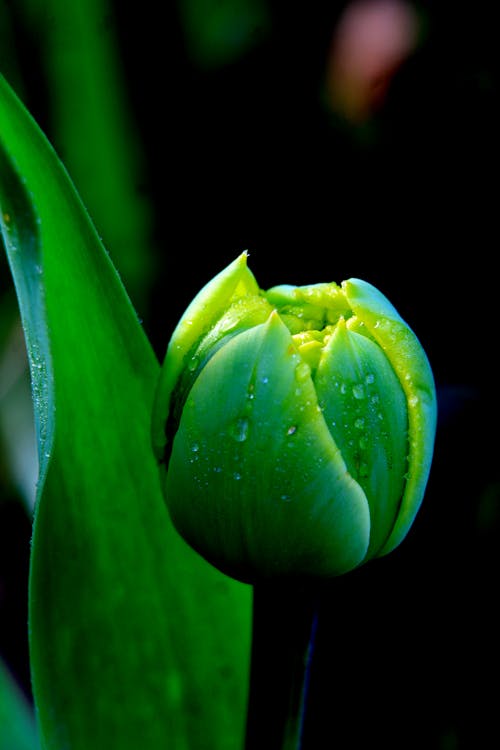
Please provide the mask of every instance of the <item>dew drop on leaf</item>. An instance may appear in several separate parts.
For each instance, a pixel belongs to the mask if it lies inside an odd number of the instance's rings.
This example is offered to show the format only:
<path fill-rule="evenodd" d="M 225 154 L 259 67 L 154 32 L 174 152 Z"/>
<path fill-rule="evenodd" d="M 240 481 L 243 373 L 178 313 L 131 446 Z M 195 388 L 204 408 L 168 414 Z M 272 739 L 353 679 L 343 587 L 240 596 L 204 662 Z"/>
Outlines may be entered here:
<path fill-rule="evenodd" d="M 238 442 L 243 442 L 247 439 L 249 430 L 249 423 L 248 418 L 242 417 L 237 419 L 233 425 L 232 425 L 230 433 L 234 440 Z"/>

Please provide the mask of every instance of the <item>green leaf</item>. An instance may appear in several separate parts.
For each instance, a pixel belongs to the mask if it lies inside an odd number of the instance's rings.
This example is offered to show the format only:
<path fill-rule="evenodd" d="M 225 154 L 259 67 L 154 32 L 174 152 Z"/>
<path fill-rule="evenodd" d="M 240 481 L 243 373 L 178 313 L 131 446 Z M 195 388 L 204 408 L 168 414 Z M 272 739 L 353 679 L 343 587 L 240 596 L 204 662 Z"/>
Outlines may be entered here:
<path fill-rule="evenodd" d="M 6 83 L 0 78 L 0 199 L 3 235 L 19 299 L 31 368 L 39 450 L 40 476 L 34 526 L 30 587 L 30 643 L 34 694 L 46 750 L 129 749 L 235 749 L 241 745 L 244 729 L 249 657 L 251 590 L 213 570 L 180 539 L 169 521 L 161 495 L 157 467 L 150 444 L 150 416 L 159 367 L 128 298 L 72 184 L 55 153 Z"/>
<path fill-rule="evenodd" d="M 17 684 L 4 663 L 0 659 L 0 750 L 38 750 L 39 745 L 33 712 Z"/>

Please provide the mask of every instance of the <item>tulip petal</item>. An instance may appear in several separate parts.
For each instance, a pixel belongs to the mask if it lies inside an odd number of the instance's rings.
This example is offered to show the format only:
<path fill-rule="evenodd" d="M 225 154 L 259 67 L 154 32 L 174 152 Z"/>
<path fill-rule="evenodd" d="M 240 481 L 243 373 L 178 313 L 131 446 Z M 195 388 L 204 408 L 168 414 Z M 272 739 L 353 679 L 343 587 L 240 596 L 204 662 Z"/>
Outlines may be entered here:
<path fill-rule="evenodd" d="M 366 557 L 371 557 L 381 549 L 393 527 L 403 492 L 406 471 L 407 411 L 405 395 L 390 364 L 381 348 L 371 339 L 349 330 L 341 319 L 324 349 L 314 379 L 319 403 L 323 411 L 327 425 L 339 448 L 351 474 L 363 488 L 369 502 L 371 519 L 370 545 Z"/>
<path fill-rule="evenodd" d="M 331 437 L 318 404 L 309 368 L 298 354 L 288 330 L 276 313 L 272 313 L 267 322 L 237 335 L 213 355 L 194 382 L 185 404 L 173 445 L 166 481 L 165 494 L 174 524 L 199 552 L 224 571 L 243 580 L 276 575 L 333 576 L 354 568 L 364 559 L 369 542 L 370 520 L 367 499 L 359 484 L 350 476 L 339 450 Z"/>
<path fill-rule="evenodd" d="M 259 290 L 256 280 L 247 266 L 247 253 L 244 252 L 202 288 L 188 307 L 177 325 L 169 343 L 157 390 L 152 425 L 153 445 L 157 459 L 162 460 L 166 445 L 165 427 L 170 408 L 171 396 L 176 384 L 187 365 L 186 360 L 195 344 L 207 331 L 216 319 L 221 316 L 234 295 L 258 294 Z"/>
<path fill-rule="evenodd" d="M 399 514 L 389 538 L 379 554 L 386 554 L 395 548 L 405 537 L 421 504 L 431 466 L 437 418 L 437 402 L 433 375 L 426 355 L 415 334 L 403 320 L 385 296 L 369 283 L 356 279 L 351 279 L 341 284 L 355 316 L 366 326 L 369 333 L 385 352 L 406 394 L 409 424 L 408 453 L 408 476 Z"/>

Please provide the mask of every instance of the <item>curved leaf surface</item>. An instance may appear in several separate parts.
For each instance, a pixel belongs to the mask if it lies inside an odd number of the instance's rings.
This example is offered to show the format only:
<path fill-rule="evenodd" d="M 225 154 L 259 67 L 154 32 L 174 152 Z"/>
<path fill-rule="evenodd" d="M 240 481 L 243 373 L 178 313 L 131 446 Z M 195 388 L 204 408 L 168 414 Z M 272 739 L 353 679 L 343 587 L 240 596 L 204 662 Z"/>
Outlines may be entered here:
<path fill-rule="evenodd" d="M 39 445 L 40 475 L 34 525 L 30 591 L 30 642 L 34 693 L 44 747 L 50 750 L 165 748 L 235 750 L 242 744 L 247 696 L 251 591 L 210 567 L 181 540 L 169 521 L 161 495 L 157 468 L 150 444 L 150 416 L 159 366 L 116 272 L 64 168 L 30 116 L 5 82 L 0 78 L 0 202 L 4 240 L 19 299 L 30 362 Z"/>

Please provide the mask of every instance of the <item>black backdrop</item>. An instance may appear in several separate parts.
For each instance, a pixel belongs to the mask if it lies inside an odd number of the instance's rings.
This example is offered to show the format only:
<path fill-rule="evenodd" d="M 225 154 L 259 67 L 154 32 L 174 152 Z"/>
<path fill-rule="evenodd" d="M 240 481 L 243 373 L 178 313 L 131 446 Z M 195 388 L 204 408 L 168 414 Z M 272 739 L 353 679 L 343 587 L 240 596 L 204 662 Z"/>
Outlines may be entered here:
<path fill-rule="evenodd" d="M 372 746 L 453 750 L 491 748 L 500 738 L 496 716 L 498 701 L 498 546 L 500 542 L 500 475 L 498 465 L 498 408 L 496 259 L 497 255 L 498 93 L 496 29 L 487 2 L 420 4 L 429 19 L 426 40 L 396 74 L 383 109 L 376 116 L 367 139 L 337 124 L 318 94 L 332 28 L 343 4 L 269 2 L 273 32 L 233 64 L 211 70 L 198 69 L 187 56 L 175 4 L 142 0 L 141 5 L 116 3 L 114 13 L 130 99 L 146 156 L 147 184 L 143 187 L 154 209 L 155 282 L 142 317 L 160 359 L 177 318 L 200 287 L 245 248 L 250 251 L 250 265 L 263 289 L 281 282 L 302 284 L 361 277 L 380 287 L 414 329 L 429 355 L 438 386 L 439 418 L 435 458 L 424 504 L 405 543 L 388 557 L 334 582 L 319 630 L 306 731 L 306 748 L 354 748 Z M 12 592 L 2 625 L 3 650 L 29 692 L 25 642 L 14 635 L 24 632 L 29 525 L 19 511 L 11 511 L 0 527 L 4 591 Z M 43 81 L 32 73 L 28 105 L 51 137 Z M 6 541 L 17 536 L 24 541 L 14 552 Z M 26 51 L 37 56 L 30 39 Z"/>

